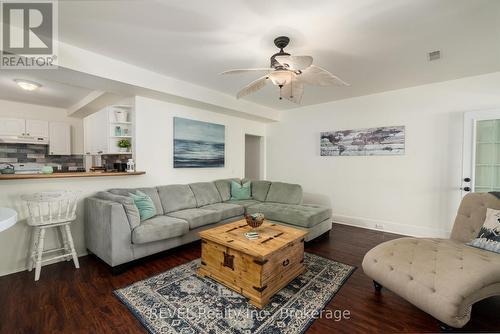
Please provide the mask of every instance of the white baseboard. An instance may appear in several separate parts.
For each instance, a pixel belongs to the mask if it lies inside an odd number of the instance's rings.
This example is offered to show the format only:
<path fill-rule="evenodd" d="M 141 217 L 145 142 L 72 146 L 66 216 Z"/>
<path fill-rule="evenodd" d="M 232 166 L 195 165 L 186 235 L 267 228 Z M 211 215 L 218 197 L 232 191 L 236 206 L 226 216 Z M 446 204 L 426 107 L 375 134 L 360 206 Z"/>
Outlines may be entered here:
<path fill-rule="evenodd" d="M 27 266 L 24 266 L 24 267 L 11 270 L 4 271 L 0 271 L 0 277 L 28 270 Z M 63 258 L 47 262 L 43 265 L 44 267 L 45 266 L 56 263 L 65 261 Z M 86 252 L 79 252 L 78 255 L 79 258 L 85 256 L 89 254 Z M 42 272 L 40 280 L 41 279 L 42 279 L 43 274 L 43 266 L 42 268 Z M 71 259 L 71 263 L 73 266 L 73 262 Z M 33 270 L 33 276 L 34 274 L 34 268 Z"/>
<path fill-rule="evenodd" d="M 445 238 L 449 238 L 451 231 L 444 230 L 398 223 L 387 221 L 377 220 L 368 218 L 339 215 L 333 215 L 333 221 L 336 223 L 385 232 L 399 234 L 407 236 L 420 237 Z"/>

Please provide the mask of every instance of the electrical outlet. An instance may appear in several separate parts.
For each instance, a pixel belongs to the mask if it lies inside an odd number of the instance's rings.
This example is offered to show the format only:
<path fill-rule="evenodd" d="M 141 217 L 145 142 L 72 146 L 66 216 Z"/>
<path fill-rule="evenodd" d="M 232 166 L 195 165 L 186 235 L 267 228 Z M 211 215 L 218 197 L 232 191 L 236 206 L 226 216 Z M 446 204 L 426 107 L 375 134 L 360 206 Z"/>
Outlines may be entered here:
<path fill-rule="evenodd" d="M 384 225 L 382 224 L 375 224 L 375 228 L 381 230 L 385 229 L 384 228 Z"/>

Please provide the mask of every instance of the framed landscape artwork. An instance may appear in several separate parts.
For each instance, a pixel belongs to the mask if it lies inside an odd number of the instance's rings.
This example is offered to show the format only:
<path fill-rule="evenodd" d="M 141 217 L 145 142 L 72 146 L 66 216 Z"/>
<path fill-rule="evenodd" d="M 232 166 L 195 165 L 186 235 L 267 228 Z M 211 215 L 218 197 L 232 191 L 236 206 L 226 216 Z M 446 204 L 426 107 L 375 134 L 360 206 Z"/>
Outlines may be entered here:
<path fill-rule="evenodd" d="M 391 127 L 382 127 L 361 129 L 324 132 L 321 133 L 321 137 L 320 156 L 357 156 L 380 155 L 403 155 L 405 152 L 405 126 L 393 126 Z"/>
<path fill-rule="evenodd" d="M 199 168 L 224 167 L 225 161 L 225 126 L 223 125 L 198 121 L 182 118 L 174 117 L 174 168 Z"/>

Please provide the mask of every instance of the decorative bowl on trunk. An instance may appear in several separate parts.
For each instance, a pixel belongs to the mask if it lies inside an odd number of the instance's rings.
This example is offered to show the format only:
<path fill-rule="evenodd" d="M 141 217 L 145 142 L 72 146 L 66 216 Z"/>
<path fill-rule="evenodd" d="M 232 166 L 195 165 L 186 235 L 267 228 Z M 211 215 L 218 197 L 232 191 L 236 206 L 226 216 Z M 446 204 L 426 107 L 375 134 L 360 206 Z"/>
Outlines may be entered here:
<path fill-rule="evenodd" d="M 245 218 L 248 225 L 254 229 L 260 227 L 262 224 L 264 220 L 264 214 L 260 213 L 256 213 L 249 215 L 245 215 Z"/>

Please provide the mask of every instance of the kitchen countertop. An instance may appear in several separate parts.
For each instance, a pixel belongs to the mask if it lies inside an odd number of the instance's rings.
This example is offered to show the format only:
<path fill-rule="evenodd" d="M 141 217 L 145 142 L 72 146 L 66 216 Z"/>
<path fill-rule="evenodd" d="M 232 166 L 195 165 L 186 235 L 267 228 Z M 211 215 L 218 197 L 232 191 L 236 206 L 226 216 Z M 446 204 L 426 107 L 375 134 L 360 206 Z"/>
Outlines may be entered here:
<path fill-rule="evenodd" d="M 139 171 L 135 172 L 99 172 L 69 172 L 46 174 L 0 174 L 0 180 L 8 180 L 31 179 L 40 179 L 63 178 L 88 177 L 105 177 L 124 176 L 143 175 L 146 173 L 143 171 Z"/>

